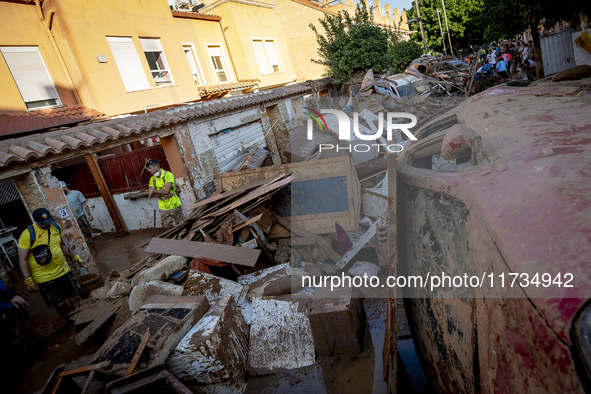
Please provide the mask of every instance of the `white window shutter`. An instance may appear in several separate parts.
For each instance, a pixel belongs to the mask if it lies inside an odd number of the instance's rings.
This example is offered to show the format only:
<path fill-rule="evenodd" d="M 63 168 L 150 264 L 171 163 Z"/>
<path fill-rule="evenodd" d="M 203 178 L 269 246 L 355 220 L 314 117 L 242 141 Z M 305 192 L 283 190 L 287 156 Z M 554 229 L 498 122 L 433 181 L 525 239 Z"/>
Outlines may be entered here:
<path fill-rule="evenodd" d="M 270 74 L 271 72 L 270 68 L 269 67 L 263 46 L 263 42 L 261 41 L 253 41 L 257 63 L 261 72 L 262 75 Z"/>
<path fill-rule="evenodd" d="M 193 57 L 193 55 L 189 47 L 185 47 L 184 49 L 186 57 L 190 66 L 191 70 L 194 75 L 198 75 L 198 70 L 197 66 Z"/>
<path fill-rule="evenodd" d="M 140 43 L 145 53 L 146 52 L 163 52 L 163 50 L 159 39 L 152 39 L 140 38 Z"/>
<path fill-rule="evenodd" d="M 125 37 L 107 37 L 115 62 L 118 68 L 127 92 L 147 89 L 150 87 L 144 71 L 132 41 L 131 38 Z"/>
<path fill-rule="evenodd" d="M 212 46 L 208 47 L 208 52 L 210 56 L 217 56 L 222 57 L 222 53 L 221 52 L 220 47 L 216 46 Z"/>
<path fill-rule="evenodd" d="M 2 47 L 0 50 L 7 64 L 24 101 L 25 102 L 30 102 L 54 99 L 59 102 L 59 97 L 45 66 L 37 47 Z"/>
<path fill-rule="evenodd" d="M 265 41 L 264 43 L 265 49 L 269 63 L 271 67 L 276 66 L 280 69 L 280 65 L 279 61 L 274 42 L 272 41 Z"/>

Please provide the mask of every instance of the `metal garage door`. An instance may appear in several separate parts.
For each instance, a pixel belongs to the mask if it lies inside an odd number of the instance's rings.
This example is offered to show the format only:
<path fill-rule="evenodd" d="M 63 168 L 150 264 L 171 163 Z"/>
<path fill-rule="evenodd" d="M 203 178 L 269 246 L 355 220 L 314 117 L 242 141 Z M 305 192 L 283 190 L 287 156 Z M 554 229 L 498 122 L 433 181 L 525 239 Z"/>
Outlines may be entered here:
<path fill-rule="evenodd" d="M 244 159 L 248 153 L 264 138 L 264 133 L 260 122 L 254 122 L 243 126 L 223 131 L 210 136 L 221 172 L 226 172 L 233 168 L 239 159 Z M 266 147 L 264 140 L 260 147 Z"/>

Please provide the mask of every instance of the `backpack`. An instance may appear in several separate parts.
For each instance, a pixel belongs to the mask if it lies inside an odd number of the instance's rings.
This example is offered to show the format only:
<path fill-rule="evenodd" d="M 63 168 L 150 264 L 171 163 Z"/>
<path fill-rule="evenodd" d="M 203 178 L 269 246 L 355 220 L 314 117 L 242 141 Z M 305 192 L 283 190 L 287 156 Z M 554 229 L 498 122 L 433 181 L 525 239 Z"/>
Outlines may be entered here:
<path fill-rule="evenodd" d="M 56 223 L 52 222 L 48 230 L 48 239 L 47 244 L 44 244 L 33 247 L 36 239 L 36 234 L 33 225 L 29 226 L 28 228 L 30 235 L 31 249 L 31 253 L 38 265 L 43 265 L 48 264 L 53 258 L 50 248 L 50 231 L 52 226 L 57 229 L 60 234 L 62 231 L 61 227 Z"/>

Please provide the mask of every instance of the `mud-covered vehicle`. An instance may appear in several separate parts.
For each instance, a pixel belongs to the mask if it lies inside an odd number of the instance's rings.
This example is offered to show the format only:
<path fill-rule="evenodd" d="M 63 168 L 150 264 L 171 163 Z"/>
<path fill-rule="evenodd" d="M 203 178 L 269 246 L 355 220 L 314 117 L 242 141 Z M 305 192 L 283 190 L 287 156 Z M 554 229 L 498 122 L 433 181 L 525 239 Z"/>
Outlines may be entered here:
<path fill-rule="evenodd" d="M 591 156 L 591 80 L 521 88 L 495 87 L 469 99 L 453 110 L 425 125 L 415 134 L 419 139 L 408 144 L 399 159 L 398 217 L 399 221 L 399 275 L 421 276 L 427 286 L 402 289 L 410 324 L 426 370 L 441 393 L 542 393 L 583 392 L 589 387 L 591 366 Z M 433 287 L 433 276 L 463 279 Z"/>

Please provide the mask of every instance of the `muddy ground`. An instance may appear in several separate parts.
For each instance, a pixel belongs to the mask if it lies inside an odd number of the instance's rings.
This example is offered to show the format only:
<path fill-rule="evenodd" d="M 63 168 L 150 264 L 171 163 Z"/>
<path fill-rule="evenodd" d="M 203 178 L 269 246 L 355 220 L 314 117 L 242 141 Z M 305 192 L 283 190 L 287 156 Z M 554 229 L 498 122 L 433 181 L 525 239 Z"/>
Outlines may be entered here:
<path fill-rule="evenodd" d="M 276 374 L 250 378 L 245 393 L 387 393 L 387 384 L 382 378 L 382 353 L 385 330 L 385 299 L 367 299 L 363 302 L 367 313 L 369 334 L 364 353 L 354 356 L 342 356 L 319 358 L 316 364 L 308 367 Z M 32 394 L 40 391 L 55 368 L 63 364 L 67 370 L 85 365 L 101 344 L 96 342 L 79 347 L 75 344 L 73 328 L 65 323 L 53 309 L 48 309 L 43 303 L 34 308 L 42 310 L 37 315 L 45 315 L 46 321 L 52 323 L 53 332 L 45 342 L 37 344 L 38 348 L 27 364 L 14 378 L 8 392 Z M 126 237 L 118 238 L 113 235 L 101 235 L 95 239 L 97 253 L 95 259 L 104 278 L 112 269 L 123 270 L 146 256 L 141 247 L 153 236 L 153 230 L 140 230 Z M 419 363 L 412 340 L 405 329 L 406 319 L 402 317 L 399 321 L 399 331 L 402 335 L 398 341 L 398 388 L 406 393 L 430 393 L 434 392 L 428 382 Z M 98 393 L 104 392 L 104 384 L 98 383 L 91 385 L 91 392 Z M 405 313 L 401 302 L 399 312 Z"/>

